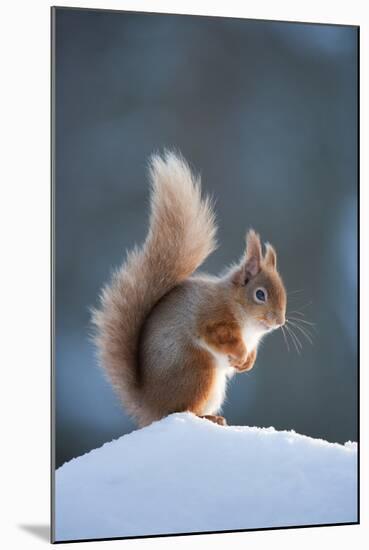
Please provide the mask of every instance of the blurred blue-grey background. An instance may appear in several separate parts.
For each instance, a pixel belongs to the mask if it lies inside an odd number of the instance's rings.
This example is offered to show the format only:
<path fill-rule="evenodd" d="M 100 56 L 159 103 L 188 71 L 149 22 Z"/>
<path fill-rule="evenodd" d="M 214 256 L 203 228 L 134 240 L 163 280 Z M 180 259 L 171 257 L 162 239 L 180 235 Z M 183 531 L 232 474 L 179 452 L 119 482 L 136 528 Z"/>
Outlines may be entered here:
<path fill-rule="evenodd" d="M 224 411 L 229 423 L 288 429 L 338 442 L 357 439 L 357 28 L 351 27 L 201 17 L 129 13 L 56 8 L 55 162 L 56 354 L 56 465 L 135 429 L 99 368 L 91 340 L 89 307 L 96 305 L 100 288 L 121 261 L 127 249 L 145 239 L 148 217 L 147 159 L 152 152 L 167 147 L 179 148 L 195 169 L 201 172 L 204 188 L 216 198 L 220 246 L 203 267 L 214 274 L 241 256 L 246 228 L 253 226 L 278 248 L 279 266 L 290 294 L 289 309 L 301 311 L 315 326 L 312 345 L 299 333 L 304 346 L 299 356 L 293 348 L 288 352 L 280 330 L 265 339 L 254 371 L 233 378 Z"/>

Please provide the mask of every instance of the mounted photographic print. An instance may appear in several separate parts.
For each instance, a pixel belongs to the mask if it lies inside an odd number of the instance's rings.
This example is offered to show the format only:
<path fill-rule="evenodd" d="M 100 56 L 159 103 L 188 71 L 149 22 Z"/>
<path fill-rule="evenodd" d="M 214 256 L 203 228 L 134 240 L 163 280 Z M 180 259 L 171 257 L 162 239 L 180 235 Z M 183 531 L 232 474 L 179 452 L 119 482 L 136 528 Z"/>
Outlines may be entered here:
<path fill-rule="evenodd" d="M 358 81 L 359 29 L 355 26 L 52 7 L 52 177 L 53 201 L 52 542 L 78 541 L 358 523 Z"/>

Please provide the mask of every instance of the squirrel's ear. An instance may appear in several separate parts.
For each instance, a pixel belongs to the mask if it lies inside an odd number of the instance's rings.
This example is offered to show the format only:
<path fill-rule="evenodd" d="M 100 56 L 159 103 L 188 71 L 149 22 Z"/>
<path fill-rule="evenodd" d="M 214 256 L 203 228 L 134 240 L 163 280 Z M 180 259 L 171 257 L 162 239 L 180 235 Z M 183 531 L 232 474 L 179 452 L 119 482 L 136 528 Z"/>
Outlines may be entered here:
<path fill-rule="evenodd" d="M 246 235 L 246 248 L 245 257 L 238 269 L 234 273 L 232 277 L 234 283 L 243 286 L 252 278 L 258 274 L 261 268 L 262 256 L 262 249 L 259 235 L 251 228 Z"/>
<path fill-rule="evenodd" d="M 273 246 L 269 243 L 265 243 L 266 249 L 265 257 L 264 258 L 265 264 L 269 267 L 273 269 L 276 269 L 277 265 L 277 255 L 275 250 Z"/>
<path fill-rule="evenodd" d="M 262 251 L 260 239 L 259 235 L 251 228 L 246 235 L 246 258 L 244 267 L 245 271 L 246 278 L 251 278 L 255 276 L 260 271 L 262 258 Z"/>

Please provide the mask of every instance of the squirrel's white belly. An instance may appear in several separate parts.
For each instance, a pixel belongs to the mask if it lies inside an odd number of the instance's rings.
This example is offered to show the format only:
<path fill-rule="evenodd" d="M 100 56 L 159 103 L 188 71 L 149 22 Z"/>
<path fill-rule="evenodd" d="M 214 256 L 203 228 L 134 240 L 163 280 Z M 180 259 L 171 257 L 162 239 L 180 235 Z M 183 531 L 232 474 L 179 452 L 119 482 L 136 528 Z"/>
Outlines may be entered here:
<path fill-rule="evenodd" d="M 207 415 L 216 414 L 221 411 L 221 408 L 225 398 L 227 383 L 228 379 L 234 375 L 235 369 L 230 364 L 227 355 L 219 353 L 213 350 L 202 340 L 199 344 L 208 351 L 209 351 L 214 358 L 216 363 L 215 381 L 210 395 L 203 409 L 202 414 Z"/>

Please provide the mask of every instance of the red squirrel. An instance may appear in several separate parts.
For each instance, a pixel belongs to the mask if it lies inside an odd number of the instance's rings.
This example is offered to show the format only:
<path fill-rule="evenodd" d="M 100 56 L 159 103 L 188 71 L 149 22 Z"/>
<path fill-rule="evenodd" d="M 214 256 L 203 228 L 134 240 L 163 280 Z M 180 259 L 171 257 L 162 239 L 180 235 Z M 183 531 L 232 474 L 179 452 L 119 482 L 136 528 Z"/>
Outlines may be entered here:
<path fill-rule="evenodd" d="M 95 340 L 102 365 L 128 413 L 142 426 L 175 412 L 188 411 L 222 425 L 227 423 L 219 413 L 226 394 L 227 380 L 236 373 L 251 370 L 256 360 L 258 343 L 269 332 L 284 325 L 286 310 L 286 290 L 277 269 L 277 257 L 275 249 L 267 242 L 264 256 L 259 235 L 251 228 L 246 235 L 246 249 L 239 263 L 233 266 L 220 277 L 203 274 L 193 274 L 216 247 L 216 227 L 214 214 L 209 198 L 201 196 L 200 178 L 194 175 L 185 160 L 172 152 L 166 152 L 163 156 L 155 155 L 150 159 L 151 205 L 149 229 L 146 239 L 141 247 L 129 252 L 126 260 L 102 291 L 100 307 L 93 312 L 93 320 L 96 330 Z"/>

